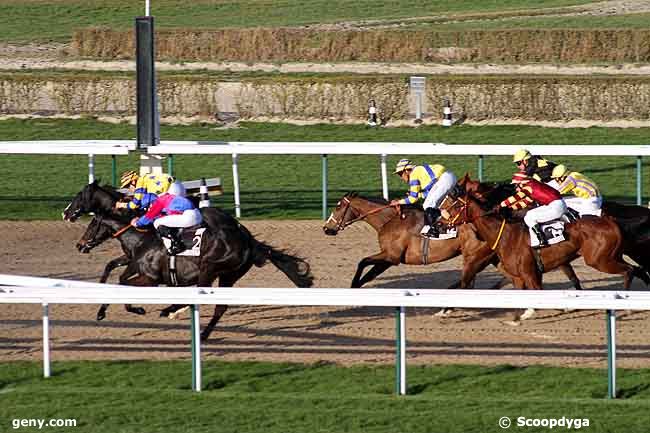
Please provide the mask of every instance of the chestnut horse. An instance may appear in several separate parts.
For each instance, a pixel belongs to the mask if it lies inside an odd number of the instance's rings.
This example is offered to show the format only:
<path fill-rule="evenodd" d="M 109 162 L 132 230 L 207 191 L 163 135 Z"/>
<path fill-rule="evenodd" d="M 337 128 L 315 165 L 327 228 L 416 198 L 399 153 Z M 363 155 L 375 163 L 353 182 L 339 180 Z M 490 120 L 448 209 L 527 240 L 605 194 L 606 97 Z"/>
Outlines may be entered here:
<path fill-rule="evenodd" d="M 400 264 L 421 265 L 441 262 L 462 255 L 464 260 L 461 281 L 453 284 L 448 288 L 471 287 L 475 276 L 490 264 L 496 265 L 501 271 L 498 261 L 498 256 L 490 249 L 488 244 L 477 237 L 475 230 L 471 225 L 463 225 L 458 228 L 458 237 L 440 240 L 430 240 L 426 249 L 424 245 L 426 239 L 419 233 L 424 223 L 424 215 L 421 209 L 409 207 L 399 209 L 392 207 L 384 199 L 367 199 L 350 192 L 341 198 L 323 228 L 325 234 L 333 236 L 355 222 L 363 220 L 376 230 L 381 251 L 376 254 L 363 258 L 359 263 L 351 284 L 351 288 L 358 288 L 372 280 L 389 268 Z M 568 265 L 561 268 L 573 283 L 576 289 L 580 289 L 580 283 L 571 267 Z M 502 280 L 493 287 L 501 288 L 508 281 Z M 363 270 L 369 266 L 373 267 L 363 276 Z"/>
<path fill-rule="evenodd" d="M 553 269 L 570 262 L 579 256 L 583 257 L 586 264 L 604 273 L 623 275 L 625 289 L 629 289 L 633 277 L 637 276 L 647 284 L 650 280 L 643 269 L 626 263 L 623 259 L 623 236 L 621 230 L 614 219 L 610 217 L 584 217 L 573 223 L 565 224 L 565 241 L 537 250 L 530 247 L 530 238 L 528 230 L 520 221 L 510 223 L 498 215 L 495 210 L 496 200 L 487 201 L 485 197 L 479 193 L 461 187 L 471 181 L 467 175 L 451 195 L 454 202 L 448 209 L 446 217 L 456 225 L 471 223 L 475 226 L 480 238 L 488 242 L 493 248 L 501 261 L 506 272 L 513 280 L 515 287 L 524 289 L 542 289 L 542 275 L 538 262 L 544 271 Z"/>

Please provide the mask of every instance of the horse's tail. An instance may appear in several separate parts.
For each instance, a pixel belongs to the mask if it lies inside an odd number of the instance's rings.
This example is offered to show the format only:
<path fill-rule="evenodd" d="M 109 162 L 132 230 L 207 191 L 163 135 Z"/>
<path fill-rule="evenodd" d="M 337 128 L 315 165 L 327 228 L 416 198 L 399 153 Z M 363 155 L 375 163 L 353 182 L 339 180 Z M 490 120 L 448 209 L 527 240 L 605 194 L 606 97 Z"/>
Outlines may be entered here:
<path fill-rule="evenodd" d="M 309 264 L 302 258 L 289 254 L 282 250 L 277 249 L 261 241 L 251 238 L 253 246 L 253 260 L 255 265 L 259 267 L 263 266 L 268 260 L 288 277 L 297 287 L 312 287 L 314 278 L 310 270 Z"/>

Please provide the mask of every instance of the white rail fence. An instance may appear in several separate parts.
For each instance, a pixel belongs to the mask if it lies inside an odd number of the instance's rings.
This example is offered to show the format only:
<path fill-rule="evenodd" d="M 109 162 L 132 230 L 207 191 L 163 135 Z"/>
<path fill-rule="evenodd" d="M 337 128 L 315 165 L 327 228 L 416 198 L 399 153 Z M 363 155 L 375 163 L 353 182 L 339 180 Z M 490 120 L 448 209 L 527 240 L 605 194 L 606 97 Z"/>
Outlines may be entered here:
<path fill-rule="evenodd" d="M 478 177 L 482 181 L 485 158 L 489 156 L 510 156 L 522 146 L 514 145 L 473 145 L 434 143 L 362 142 L 230 142 L 208 141 L 161 141 L 159 145 L 148 147 L 146 151 L 154 155 L 169 156 L 172 161 L 174 155 L 191 154 L 210 155 L 229 155 L 232 160 L 232 169 L 235 213 L 237 217 L 241 216 L 239 161 L 241 155 L 269 155 L 274 154 L 297 155 L 320 155 L 322 162 L 322 217 L 327 219 L 328 169 L 328 155 L 378 155 L 381 174 L 381 185 L 384 198 L 389 199 L 387 156 L 392 155 L 453 155 L 476 156 Z M 114 155 L 125 155 L 136 148 L 136 142 L 132 140 L 55 140 L 53 141 L 28 141 L 0 142 L 0 153 L 25 154 L 87 154 L 89 158 L 89 183 L 94 180 L 94 156 L 101 154 L 113 154 L 113 172 L 116 168 Z M 650 145 L 525 145 L 534 154 L 549 156 L 624 156 L 636 158 L 636 203 L 640 206 L 643 202 L 642 179 L 642 164 L 644 156 L 650 156 Z"/>
<path fill-rule="evenodd" d="M 50 375 L 49 325 L 49 304 L 192 304 L 192 348 L 193 368 L 192 382 L 194 391 L 201 391 L 201 373 L 198 313 L 200 305 L 210 304 L 233 305 L 340 306 L 375 306 L 394 307 L 399 310 L 396 343 L 396 390 L 398 394 L 406 394 L 406 307 L 443 307 L 517 309 L 522 308 L 553 309 L 607 310 L 608 362 L 608 394 L 611 399 L 616 396 L 615 369 L 615 310 L 650 310 L 650 292 L 613 291 L 537 290 L 448 290 L 426 289 L 358 289 L 336 288 L 321 289 L 281 288 L 259 288 L 171 287 L 162 289 L 158 287 L 136 287 L 0 274 L 0 303 L 43 304 L 43 365 L 45 378 Z"/>
<path fill-rule="evenodd" d="M 240 182 L 238 163 L 240 155 L 267 155 L 272 154 L 313 155 L 322 155 L 322 213 L 323 219 L 327 218 L 328 162 L 327 155 L 380 155 L 380 163 L 382 191 L 385 199 L 389 199 L 388 182 L 388 169 L 386 165 L 388 155 L 455 155 L 476 156 L 478 160 L 478 178 L 483 179 L 484 158 L 488 156 L 512 156 L 521 145 L 473 145 L 434 143 L 361 142 L 220 142 L 198 141 L 161 141 L 159 145 L 147 147 L 148 153 L 159 155 L 198 154 L 231 155 L 235 209 L 236 216 L 241 217 Z M 623 145 L 619 146 L 603 145 L 528 145 L 524 146 L 534 154 L 549 156 L 623 156 L 636 157 L 636 186 L 637 204 L 642 205 L 642 156 L 650 156 L 650 145 Z"/>

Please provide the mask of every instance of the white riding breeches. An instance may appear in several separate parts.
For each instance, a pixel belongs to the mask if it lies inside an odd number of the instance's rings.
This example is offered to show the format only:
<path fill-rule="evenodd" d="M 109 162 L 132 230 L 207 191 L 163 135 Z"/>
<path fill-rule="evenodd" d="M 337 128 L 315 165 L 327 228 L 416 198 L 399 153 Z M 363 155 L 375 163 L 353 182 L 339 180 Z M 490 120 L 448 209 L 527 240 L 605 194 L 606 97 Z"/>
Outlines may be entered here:
<path fill-rule="evenodd" d="M 182 227 L 189 227 L 195 225 L 200 224 L 202 220 L 202 216 L 199 209 L 189 209 L 180 214 L 169 215 L 156 219 L 153 224 L 156 229 L 160 226 L 175 227 L 175 228 Z"/>
<path fill-rule="evenodd" d="M 446 170 L 440 177 L 430 190 L 424 201 L 423 206 L 424 209 L 431 208 L 437 208 L 447 194 L 456 184 L 457 180 L 454 174 Z"/>
<path fill-rule="evenodd" d="M 551 202 L 547 205 L 542 206 L 529 210 L 524 217 L 524 221 L 528 227 L 532 227 L 539 223 L 542 223 L 554 220 L 560 218 L 566 211 L 566 205 L 564 200 L 560 199 Z"/>
<path fill-rule="evenodd" d="M 601 212 L 602 202 L 602 198 L 600 197 L 585 198 L 575 197 L 571 197 L 563 199 L 568 207 L 575 210 L 579 212 L 580 215 L 593 215 L 600 216 Z"/>

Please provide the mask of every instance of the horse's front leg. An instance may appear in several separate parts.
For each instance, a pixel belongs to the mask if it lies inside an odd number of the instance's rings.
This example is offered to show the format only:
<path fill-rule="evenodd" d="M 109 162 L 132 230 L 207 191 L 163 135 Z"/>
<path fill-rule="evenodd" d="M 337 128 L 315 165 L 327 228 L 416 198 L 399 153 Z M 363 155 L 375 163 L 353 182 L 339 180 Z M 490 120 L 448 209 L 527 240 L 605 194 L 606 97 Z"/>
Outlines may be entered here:
<path fill-rule="evenodd" d="M 124 255 L 112 260 L 106 265 L 102 275 L 99 282 L 102 283 L 106 283 L 111 272 L 118 267 L 125 266 L 129 264 L 129 258 L 125 255 Z M 96 320 L 101 321 L 106 317 L 106 311 L 109 305 L 110 304 L 102 304 L 99 309 L 96 316 Z"/>
<path fill-rule="evenodd" d="M 351 288 L 359 288 L 368 282 L 372 280 L 382 273 L 390 267 L 399 263 L 399 260 L 391 260 L 384 251 L 365 258 L 360 261 L 357 267 L 357 270 L 351 284 Z M 373 265 L 375 266 L 362 277 L 363 272 L 366 267 Z"/>
<path fill-rule="evenodd" d="M 102 283 L 106 283 L 110 274 L 115 268 L 128 265 L 130 260 L 126 255 L 124 255 L 112 260 L 106 265 L 102 275 L 99 282 Z"/>

